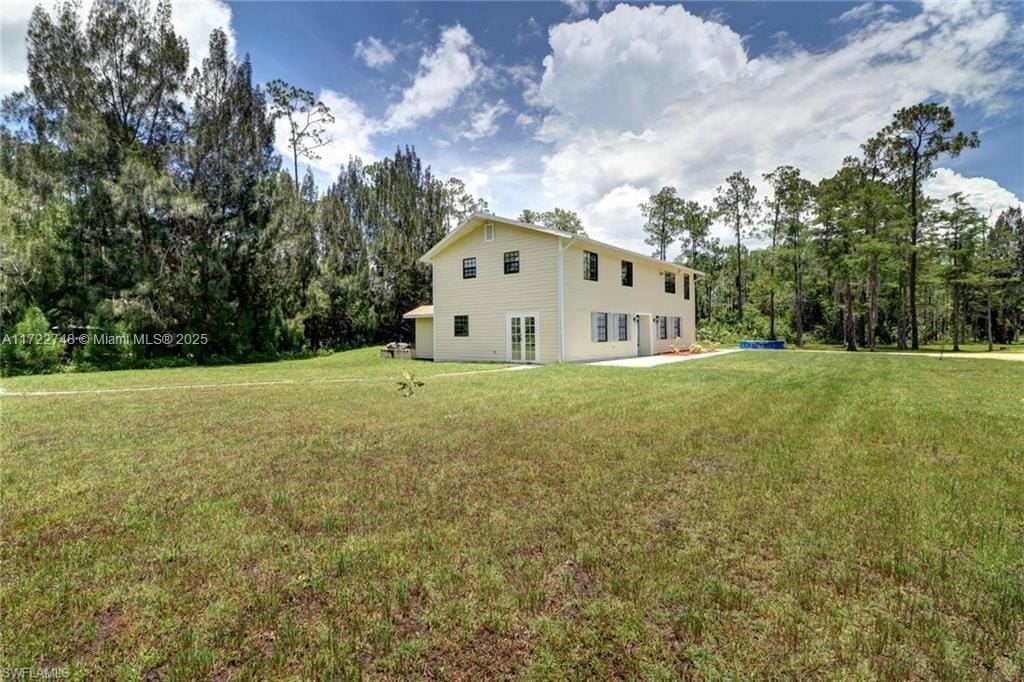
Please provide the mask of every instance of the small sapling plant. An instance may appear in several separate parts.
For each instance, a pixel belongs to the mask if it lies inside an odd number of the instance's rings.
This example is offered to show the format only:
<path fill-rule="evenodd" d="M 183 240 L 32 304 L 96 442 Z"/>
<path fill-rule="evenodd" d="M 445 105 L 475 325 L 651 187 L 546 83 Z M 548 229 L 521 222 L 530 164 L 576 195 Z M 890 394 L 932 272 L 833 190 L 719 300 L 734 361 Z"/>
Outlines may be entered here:
<path fill-rule="evenodd" d="M 398 389 L 404 396 L 409 397 L 414 395 L 416 389 L 424 385 L 422 381 L 417 380 L 410 372 L 404 370 L 403 377 L 397 383 L 399 388 Z"/>

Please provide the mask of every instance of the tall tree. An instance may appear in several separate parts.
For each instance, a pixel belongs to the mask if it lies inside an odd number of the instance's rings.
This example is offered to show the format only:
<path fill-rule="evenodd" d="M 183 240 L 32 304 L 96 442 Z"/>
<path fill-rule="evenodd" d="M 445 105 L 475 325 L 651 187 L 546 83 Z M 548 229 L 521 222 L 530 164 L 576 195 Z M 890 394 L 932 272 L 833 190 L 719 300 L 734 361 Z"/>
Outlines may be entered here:
<path fill-rule="evenodd" d="M 997 323 L 993 323 L 994 331 L 1001 343 L 1012 343 L 1024 325 L 1024 213 L 1020 205 L 1003 210 L 994 222 L 988 238 L 986 275 L 997 292 Z"/>
<path fill-rule="evenodd" d="M 528 209 L 522 210 L 517 220 L 524 222 L 543 226 L 552 229 L 575 234 L 586 235 L 581 219 L 575 211 L 556 207 L 548 211 L 540 212 Z"/>
<path fill-rule="evenodd" d="M 297 190 L 299 186 L 298 166 L 300 158 L 317 161 L 320 157 L 316 150 L 330 143 L 331 139 L 327 134 L 326 126 L 336 121 L 330 110 L 322 101 L 316 99 L 312 92 L 289 84 L 278 78 L 269 83 L 267 87 L 271 98 L 271 110 L 274 121 L 280 118 L 286 119 L 288 127 L 288 145 L 293 161 L 293 177 Z"/>
<path fill-rule="evenodd" d="M 799 170 L 791 166 L 781 166 L 763 176 L 773 193 L 764 199 L 767 225 L 766 230 L 769 241 L 769 337 L 776 340 L 776 260 L 779 241 L 784 223 L 788 215 L 788 204 L 791 193 L 797 189 L 797 181 L 800 176 Z"/>
<path fill-rule="evenodd" d="M 714 218 L 712 209 L 692 200 L 687 200 L 682 203 L 680 221 L 680 239 L 684 242 L 683 251 L 689 255 L 687 264 L 691 267 L 695 267 L 698 252 L 710 233 L 710 227 Z"/>
<path fill-rule="evenodd" d="M 951 297 L 951 320 L 953 351 L 959 351 L 963 335 L 963 320 L 965 316 L 967 294 L 970 286 L 978 280 L 978 247 L 985 225 L 985 220 L 976 209 L 968 205 L 964 196 L 958 192 L 951 195 L 947 200 L 948 207 L 938 210 L 935 217 L 943 260 L 943 272 Z"/>
<path fill-rule="evenodd" d="M 834 175 L 821 181 L 816 189 L 817 222 L 820 229 L 815 236 L 820 252 L 829 264 L 829 273 L 835 280 L 835 290 L 843 311 L 843 341 L 847 351 L 856 351 L 856 299 L 853 284 L 858 280 L 862 264 L 862 246 L 865 236 L 863 228 L 863 216 L 859 215 L 858 196 L 862 179 L 857 159 L 847 158 L 842 169 Z"/>
<path fill-rule="evenodd" d="M 445 185 L 445 189 L 450 210 L 450 218 L 446 227 L 450 231 L 466 220 L 474 213 L 489 213 L 489 206 L 486 199 L 474 196 L 466 187 L 465 183 L 460 179 L 451 177 Z"/>
<path fill-rule="evenodd" d="M 180 295 L 197 297 L 203 303 L 195 307 L 207 313 L 201 316 L 191 315 L 195 329 L 228 329 L 233 336 L 232 350 L 246 349 L 259 344 L 254 334 L 276 302 L 272 280 L 260 275 L 267 272 L 273 255 L 265 233 L 270 215 L 270 200 L 263 188 L 280 164 L 273 150 L 274 132 L 263 91 L 252 83 L 252 71 L 248 56 L 237 62 L 230 54 L 225 33 L 218 29 L 211 32 L 208 55 L 188 79 L 184 89 L 191 101 L 181 162 L 191 194 L 203 204 L 202 230 L 197 231 L 191 253 L 200 272 L 199 287 L 188 286 Z M 211 291 L 211 268 L 223 269 L 225 275 L 216 277 L 227 288 L 219 294 Z M 251 323 L 251 329 L 233 329 L 240 320 Z"/>
<path fill-rule="evenodd" d="M 688 263 L 682 263 L 677 259 L 677 263 L 690 266 L 704 273 L 697 281 L 697 292 L 695 306 L 698 319 L 707 319 L 711 318 L 728 288 L 728 279 L 726 274 L 729 257 L 729 249 L 721 244 L 717 238 L 707 237 L 701 241 L 695 256 Z"/>
<path fill-rule="evenodd" d="M 918 252 L 917 248 L 920 237 L 921 207 L 920 195 L 922 182 L 932 175 L 935 162 L 943 156 L 956 157 L 965 149 L 978 147 L 979 141 L 977 133 L 954 132 L 955 120 L 949 108 L 935 103 L 922 103 L 896 111 L 893 120 L 881 133 L 888 149 L 890 162 L 898 174 L 911 218 L 908 281 L 909 310 L 912 349 L 919 349 L 919 322 L 917 308 Z"/>
<path fill-rule="evenodd" d="M 173 206 L 174 181 L 165 163 L 167 148 L 180 142 L 183 108 L 178 97 L 188 62 L 187 45 L 172 29 L 170 2 L 163 0 L 154 7 L 142 2 L 96 2 L 83 26 L 76 2 L 60 4 L 52 14 L 42 7 L 34 9 L 27 32 L 28 87 L 4 100 L 5 117 L 15 122 L 15 131 L 7 134 L 18 157 L 16 174 L 45 201 L 58 194 L 64 196 L 69 219 L 59 240 L 69 265 L 64 289 L 57 295 L 63 302 L 58 320 L 67 325 L 85 325 L 101 301 L 119 299 L 131 306 L 152 307 L 149 289 L 163 274 L 164 253 L 170 239 L 173 215 L 187 213 L 182 201 Z"/>
<path fill-rule="evenodd" d="M 1007 301 L 1010 296 L 1015 277 L 1015 236 L 1009 220 L 1003 218 L 1012 214 L 1012 209 L 1008 209 L 998 217 L 992 224 L 982 231 L 980 253 L 979 283 L 984 292 L 985 312 L 985 336 L 989 351 L 993 350 L 996 334 L 998 334 L 1001 342 L 1005 342 L 1005 309 Z"/>
<path fill-rule="evenodd" d="M 646 221 L 642 230 L 648 235 L 645 239 L 645 243 L 654 247 L 654 255 L 662 260 L 667 260 L 667 248 L 678 238 L 681 224 L 683 204 L 677 193 L 676 189 L 672 187 L 663 187 L 657 194 L 651 195 L 647 202 L 640 204 L 641 212 Z"/>
<path fill-rule="evenodd" d="M 814 186 L 808 180 L 801 178 L 794 181 L 794 186 L 788 195 L 786 205 L 786 217 L 783 234 L 784 255 L 788 255 L 793 269 L 793 290 L 794 340 L 797 347 L 802 347 L 805 324 L 804 318 L 806 298 L 806 273 L 810 256 L 810 242 L 809 217 L 814 205 Z"/>
<path fill-rule="evenodd" d="M 862 158 L 855 162 L 859 172 L 856 202 L 863 236 L 860 247 L 867 260 L 866 279 L 867 317 L 865 324 L 864 344 L 872 351 L 876 350 L 881 301 L 882 267 L 890 263 L 900 239 L 905 230 L 905 214 L 886 177 L 883 140 L 879 135 L 862 145 Z"/>
<path fill-rule="evenodd" d="M 742 239 L 748 235 L 758 211 L 756 200 L 756 188 L 740 171 L 736 171 L 727 178 L 724 185 L 718 187 L 714 200 L 717 215 L 733 232 L 736 242 L 736 278 L 737 300 L 736 306 L 741 320 L 743 316 L 744 300 L 744 285 L 742 261 Z"/>

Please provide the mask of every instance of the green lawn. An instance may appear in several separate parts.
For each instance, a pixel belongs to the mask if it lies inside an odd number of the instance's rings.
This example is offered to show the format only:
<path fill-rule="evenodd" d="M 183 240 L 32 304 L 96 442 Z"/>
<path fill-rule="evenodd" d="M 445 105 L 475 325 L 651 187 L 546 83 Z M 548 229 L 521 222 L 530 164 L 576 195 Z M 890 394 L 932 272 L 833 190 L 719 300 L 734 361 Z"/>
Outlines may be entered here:
<path fill-rule="evenodd" d="M 878 345 L 875 352 L 928 353 L 945 353 L 954 354 L 951 341 L 943 345 L 939 343 L 923 344 L 918 350 L 906 349 L 900 349 L 895 345 Z M 984 342 L 966 342 L 960 344 L 960 352 L 980 353 L 988 352 L 988 345 Z M 1024 344 L 1019 343 L 1007 345 L 994 344 L 992 352 L 1009 353 L 1024 353 Z M 843 344 L 813 343 L 807 343 L 804 348 L 818 350 L 844 350 Z M 866 348 L 858 347 L 858 351 L 871 352 Z"/>
<path fill-rule="evenodd" d="M 467 366 L 379 361 L 370 350 L 310 360 L 266 365 L 4 379 L 6 391 L 291 380 L 285 384 L 3 398 L 2 666 L 69 666 L 77 678 L 242 679 L 369 677 L 692 678 L 1017 679 L 1024 674 L 1024 364 L 984 360 L 944 361 L 877 354 L 739 353 L 645 370 L 563 365 L 531 370 L 439 377 Z M 426 383 L 414 397 L 400 398 L 393 379 L 410 364 Z M 326 382 L 346 376 L 380 381 Z"/>

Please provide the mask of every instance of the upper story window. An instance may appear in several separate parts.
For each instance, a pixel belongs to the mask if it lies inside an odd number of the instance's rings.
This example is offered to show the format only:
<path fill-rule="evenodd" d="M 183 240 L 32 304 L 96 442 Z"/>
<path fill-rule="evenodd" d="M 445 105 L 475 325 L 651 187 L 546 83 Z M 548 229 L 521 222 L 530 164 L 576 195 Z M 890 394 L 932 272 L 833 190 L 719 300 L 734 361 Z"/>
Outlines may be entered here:
<path fill-rule="evenodd" d="M 629 261 L 623 260 L 621 262 L 621 284 L 624 286 L 633 287 L 633 263 Z"/>
<path fill-rule="evenodd" d="M 690 300 L 691 295 L 690 291 L 691 283 L 691 278 L 690 274 L 683 274 L 683 296 L 684 300 Z"/>
<path fill-rule="evenodd" d="M 591 281 L 598 281 L 598 254 L 584 250 L 583 254 L 584 280 Z"/>
<path fill-rule="evenodd" d="M 463 278 L 466 279 L 475 278 L 477 273 L 476 257 L 472 257 L 470 258 L 464 258 L 462 263 L 463 273 Z"/>
<path fill-rule="evenodd" d="M 617 341 L 627 341 L 629 336 L 628 315 L 620 313 L 616 314 L 617 336 Z"/>
<path fill-rule="evenodd" d="M 659 339 L 664 340 L 668 338 L 668 317 L 663 315 L 659 317 Z"/>
<path fill-rule="evenodd" d="M 676 281 L 674 273 L 664 273 L 664 289 L 665 293 L 675 294 L 676 290 Z"/>
<path fill-rule="evenodd" d="M 675 339 L 681 337 L 681 318 L 677 316 L 672 318 L 672 334 Z"/>
<path fill-rule="evenodd" d="M 486 242 L 494 241 L 494 225 L 491 223 L 486 223 L 484 229 L 484 238 Z"/>
<path fill-rule="evenodd" d="M 602 312 L 592 312 L 592 341 L 597 342 L 608 342 L 608 313 Z"/>
<path fill-rule="evenodd" d="M 468 315 L 456 315 L 454 318 L 454 336 L 459 337 L 469 337 L 469 326 Z"/>
<path fill-rule="evenodd" d="M 504 274 L 514 274 L 519 272 L 520 266 L 519 251 L 504 252 Z"/>

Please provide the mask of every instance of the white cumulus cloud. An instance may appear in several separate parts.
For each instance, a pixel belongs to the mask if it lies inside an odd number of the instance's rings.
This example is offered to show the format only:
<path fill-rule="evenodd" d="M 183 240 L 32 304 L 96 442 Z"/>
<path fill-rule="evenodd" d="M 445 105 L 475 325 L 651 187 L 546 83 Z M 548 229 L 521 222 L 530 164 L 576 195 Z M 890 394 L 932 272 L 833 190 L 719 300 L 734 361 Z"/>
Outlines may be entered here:
<path fill-rule="evenodd" d="M 548 31 L 552 54 L 544 58 L 544 71 L 539 87 L 539 101 L 579 124 L 621 130 L 640 130 L 670 102 L 698 100 L 710 90 L 737 81 L 744 71 L 748 60 L 740 36 L 727 27 L 695 16 L 679 5 L 639 7 L 620 5 L 597 19 L 555 25 Z"/>
<path fill-rule="evenodd" d="M 867 20 L 886 17 L 896 13 L 897 11 L 895 7 L 889 4 L 880 4 L 873 2 L 865 2 L 846 11 L 834 20 L 834 23 L 867 21 Z"/>
<path fill-rule="evenodd" d="M 987 108 L 1020 76 L 998 58 L 1001 46 L 1012 40 L 1013 22 L 1005 11 L 984 4 L 938 3 L 907 19 L 878 19 L 857 28 L 833 51 L 814 54 L 798 49 L 756 58 L 749 57 L 741 37 L 729 27 L 694 16 L 680 6 L 617 7 L 599 19 L 560 24 L 549 30 L 551 53 L 545 58 L 539 91 L 547 112 L 536 135 L 550 145 L 542 160 L 542 188 L 551 203 L 580 211 L 593 235 L 637 248 L 642 244 L 638 214 L 624 204 L 672 184 L 685 197 L 707 202 L 727 175 L 739 169 L 755 180 L 781 163 L 797 166 L 813 181 L 837 170 L 844 156 L 858 153 L 860 144 L 887 123 L 897 109 L 929 98 Z"/>
<path fill-rule="evenodd" d="M 373 36 L 369 36 L 365 41 L 361 40 L 356 43 L 354 49 L 354 55 L 359 58 L 370 68 L 381 69 L 394 63 L 396 58 L 394 52 L 381 40 Z"/>
<path fill-rule="evenodd" d="M 1024 204 L 1020 198 L 991 179 L 984 177 L 966 177 L 948 168 L 937 168 L 933 176 L 923 183 L 922 190 L 927 197 L 944 202 L 952 193 L 960 192 L 968 204 L 972 206 L 993 223 L 1003 210 Z"/>
<path fill-rule="evenodd" d="M 570 10 L 570 16 L 577 17 L 586 16 L 589 12 L 589 5 L 588 0 L 561 0 Z"/>
<path fill-rule="evenodd" d="M 194 67 L 199 66 L 209 53 L 209 35 L 216 27 L 224 30 L 227 36 L 229 53 L 235 53 L 235 36 L 232 26 L 232 10 L 227 3 L 220 0 L 174 0 L 172 4 L 173 22 L 176 32 L 188 41 L 190 56 L 190 70 Z"/>
<path fill-rule="evenodd" d="M 471 34 L 460 24 L 443 29 L 439 44 L 434 50 L 426 53 L 420 59 L 418 71 L 411 85 L 404 90 L 401 101 L 389 108 L 386 119 L 386 128 L 391 131 L 403 130 L 414 126 L 418 121 L 428 118 L 453 105 L 461 93 L 477 81 L 483 71 Z"/>
<path fill-rule="evenodd" d="M 470 114 L 467 129 L 462 132 L 461 136 L 472 141 L 483 139 L 494 135 L 499 129 L 498 119 L 511 110 L 501 98 L 493 104 L 486 105 Z"/>
<path fill-rule="evenodd" d="M 0 97 L 18 90 L 28 85 L 26 39 L 29 20 L 35 7 L 41 5 L 51 11 L 58 5 L 54 2 L 16 2 L 0 2 Z M 233 52 L 235 48 L 235 38 L 232 26 L 232 11 L 229 5 L 221 0 L 173 0 L 172 5 L 172 21 L 175 31 L 188 41 L 190 58 L 189 70 L 200 65 L 209 52 L 209 33 L 216 28 L 221 28 L 227 34 L 229 49 Z M 93 1 L 86 0 L 80 4 L 79 14 L 84 25 Z"/>
<path fill-rule="evenodd" d="M 504 185 L 515 182 L 522 176 L 516 173 L 516 164 L 514 158 L 508 156 L 502 157 L 477 165 L 458 165 L 450 168 L 446 175 L 461 179 L 469 193 L 476 197 L 485 199 L 492 204 L 491 209 L 496 210 L 493 204 L 495 200 L 495 181 L 505 189 Z"/>

